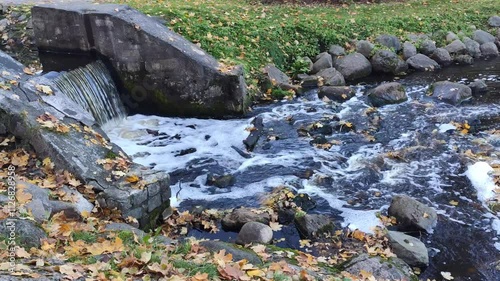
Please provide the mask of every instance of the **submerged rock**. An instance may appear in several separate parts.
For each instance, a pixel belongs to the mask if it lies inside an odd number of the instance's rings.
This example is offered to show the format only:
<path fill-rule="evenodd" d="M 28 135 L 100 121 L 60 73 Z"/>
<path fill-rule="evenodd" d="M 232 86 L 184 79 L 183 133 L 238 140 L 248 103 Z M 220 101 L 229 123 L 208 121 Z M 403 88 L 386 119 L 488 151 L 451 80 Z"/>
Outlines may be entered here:
<path fill-rule="evenodd" d="M 424 244 L 418 239 L 400 232 L 394 231 L 388 231 L 387 236 L 391 245 L 392 251 L 396 254 L 398 258 L 402 259 L 404 262 L 413 267 L 427 267 L 429 264 L 429 258 L 428 251 Z"/>
<path fill-rule="evenodd" d="M 399 258 L 395 258 L 385 259 L 377 256 L 371 257 L 367 254 L 361 254 L 345 264 L 344 267 L 346 271 L 357 276 L 363 271 L 366 272 L 371 273 L 376 280 L 389 280 L 410 281 L 415 279 L 413 272 L 409 266 Z"/>
<path fill-rule="evenodd" d="M 462 84 L 445 81 L 441 81 L 433 84 L 430 89 L 430 94 L 434 99 L 448 103 L 454 105 L 458 105 L 463 102 L 470 99 L 472 95 L 471 89 L 467 86 Z"/>
<path fill-rule="evenodd" d="M 267 225 L 259 222 L 249 222 L 244 224 L 237 236 L 236 243 L 242 245 L 244 245 L 252 243 L 256 243 L 267 244 L 271 242 L 273 237 L 273 232 L 271 228 Z"/>
<path fill-rule="evenodd" d="M 397 195 L 392 198 L 391 204 L 388 210 L 388 214 L 395 217 L 397 221 L 397 225 L 400 230 L 424 230 L 429 233 L 430 233 L 437 223 L 437 214 L 434 209 L 406 195 Z"/>
<path fill-rule="evenodd" d="M 370 91 L 369 92 L 368 97 L 373 106 L 379 107 L 390 104 L 395 104 L 407 101 L 408 98 L 405 91 L 404 87 L 399 83 L 395 82 L 385 83 L 378 86 Z"/>
<path fill-rule="evenodd" d="M 296 214 L 294 221 L 296 227 L 298 231 L 301 238 L 308 239 L 317 237 L 322 234 L 332 232 L 334 228 L 333 224 L 329 218 L 323 215 L 313 214 L 312 215 L 306 214 L 302 215 Z"/>
<path fill-rule="evenodd" d="M 258 116 L 253 119 L 251 123 L 253 124 L 254 128 L 250 133 L 249 135 L 243 142 L 245 146 L 248 151 L 253 151 L 257 143 L 263 132 L 264 127 L 263 124 L 263 118 L 259 116 Z"/>
<path fill-rule="evenodd" d="M 368 76 L 372 73 L 372 67 L 370 63 L 366 57 L 359 53 L 352 53 L 348 55 L 337 59 L 334 63 L 334 67 L 343 75 L 346 80 L 353 80 L 361 78 Z"/>
<path fill-rule="evenodd" d="M 216 176 L 209 174 L 207 176 L 206 185 L 211 186 L 215 186 L 219 188 L 226 188 L 231 186 L 235 184 L 236 180 L 234 176 L 229 174 L 228 175 Z"/>

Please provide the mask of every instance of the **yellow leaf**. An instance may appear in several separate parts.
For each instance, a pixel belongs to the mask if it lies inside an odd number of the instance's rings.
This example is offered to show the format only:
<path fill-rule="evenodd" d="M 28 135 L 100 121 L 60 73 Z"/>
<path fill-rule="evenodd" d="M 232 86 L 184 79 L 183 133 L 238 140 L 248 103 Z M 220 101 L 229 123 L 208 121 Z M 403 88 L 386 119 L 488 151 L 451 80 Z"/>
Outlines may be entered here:
<path fill-rule="evenodd" d="M 17 190 L 16 194 L 16 198 L 17 200 L 20 204 L 24 204 L 32 200 L 32 195 L 28 193 L 26 193 L 22 190 Z"/>
<path fill-rule="evenodd" d="M 131 183 L 135 183 L 139 181 L 141 179 L 136 175 L 130 175 L 132 176 L 128 176 L 124 179 L 128 182 Z"/>
<path fill-rule="evenodd" d="M 260 277 L 265 276 L 265 273 L 261 270 L 257 269 L 254 269 L 246 271 L 246 274 L 251 277 L 257 277 L 255 276 Z"/>
<path fill-rule="evenodd" d="M 451 200 L 449 203 L 454 206 L 456 206 L 460 203 L 457 201 Z"/>
<path fill-rule="evenodd" d="M 277 222 L 270 222 L 269 225 L 273 231 L 280 231 L 282 229 L 282 225 Z"/>
<path fill-rule="evenodd" d="M 141 256 L 140 260 L 145 263 L 147 263 L 151 260 L 152 252 L 143 252 L 141 255 Z"/>
<path fill-rule="evenodd" d="M 21 247 L 17 247 L 15 253 L 18 258 L 30 258 L 31 256 L 31 254 L 27 252 L 24 248 Z"/>
<path fill-rule="evenodd" d="M 38 91 L 43 93 L 47 95 L 51 95 L 53 94 L 53 90 L 49 87 L 51 86 L 43 85 L 39 85 L 39 84 L 35 86 Z"/>

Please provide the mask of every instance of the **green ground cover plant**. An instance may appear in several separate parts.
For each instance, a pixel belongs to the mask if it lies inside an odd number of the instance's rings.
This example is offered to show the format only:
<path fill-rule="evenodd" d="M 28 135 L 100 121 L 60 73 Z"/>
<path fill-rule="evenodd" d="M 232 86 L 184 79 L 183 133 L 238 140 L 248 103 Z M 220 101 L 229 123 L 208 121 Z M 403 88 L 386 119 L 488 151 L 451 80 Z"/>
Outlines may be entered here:
<path fill-rule="evenodd" d="M 387 2 L 374 4 L 326 5 L 299 5 L 295 4 L 277 5 L 264 5 L 257 1 L 225 0 L 161 0 L 155 1 L 133 0 L 117 0 L 117 2 L 130 5 L 149 15 L 164 18 L 167 26 L 203 48 L 212 55 L 226 63 L 242 64 L 245 68 L 247 76 L 250 80 L 254 79 L 262 66 L 268 63 L 273 63 L 279 68 L 293 75 L 293 65 L 297 57 L 308 56 L 312 58 L 335 43 L 350 48 L 352 39 L 372 39 L 381 34 L 392 34 L 404 39 L 410 33 L 432 33 L 437 34 L 449 31 L 469 33 L 473 27 L 487 29 L 486 25 L 488 17 L 500 13 L 500 7 L 497 0 L 418 0 Z"/>

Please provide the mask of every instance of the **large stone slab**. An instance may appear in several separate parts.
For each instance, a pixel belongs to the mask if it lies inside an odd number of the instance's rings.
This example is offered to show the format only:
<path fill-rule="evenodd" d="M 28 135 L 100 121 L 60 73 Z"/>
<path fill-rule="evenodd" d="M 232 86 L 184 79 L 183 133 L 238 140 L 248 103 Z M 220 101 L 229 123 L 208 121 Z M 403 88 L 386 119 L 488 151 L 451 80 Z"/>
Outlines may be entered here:
<path fill-rule="evenodd" d="M 126 154 L 118 147 L 110 142 L 105 133 L 96 125 L 92 125 L 92 120 L 81 121 L 76 117 L 85 115 L 69 112 L 65 106 L 55 107 L 44 101 L 45 95 L 36 90 L 36 84 L 40 81 L 39 77 L 31 78 L 23 73 L 23 67 L 8 56 L 0 52 L 0 83 L 13 79 L 19 82 L 22 87 L 11 85 L 9 90 L 0 89 L 0 125 L 8 132 L 30 144 L 36 152 L 39 158 L 49 157 L 57 169 L 69 170 L 81 183 L 92 185 L 98 202 L 101 207 L 116 208 L 121 211 L 123 217 L 132 217 L 137 219 L 141 227 L 147 229 L 154 226 L 162 211 L 169 206 L 170 200 L 169 175 L 158 171 L 154 171 L 132 162 Z M 59 125 L 66 126 L 67 131 L 60 132 L 42 126 L 37 118 L 48 114 L 54 117 Z M 129 181 L 125 180 L 127 176 L 137 176 L 140 182 L 134 185 Z M 53 95 L 63 100 L 68 98 L 54 88 Z M 58 105 L 71 103 L 60 101 Z"/>
<path fill-rule="evenodd" d="M 105 60 L 113 70 L 119 87 L 123 94 L 122 99 L 130 112 L 172 116 L 202 116 L 219 117 L 243 113 L 246 96 L 246 87 L 241 66 L 229 67 L 220 64 L 210 55 L 178 34 L 170 30 L 156 20 L 124 5 L 105 4 L 99 5 L 81 3 L 83 4 L 72 4 L 42 5 L 31 8 L 35 37 L 44 67 L 50 66 L 54 70 L 67 70 L 67 61 L 80 57 L 99 57 Z M 58 53 L 65 53 L 63 64 L 50 62 L 61 62 L 57 58 Z M 43 53 L 52 53 L 51 59 L 44 59 Z M 55 53 L 56 59 L 52 60 Z"/>

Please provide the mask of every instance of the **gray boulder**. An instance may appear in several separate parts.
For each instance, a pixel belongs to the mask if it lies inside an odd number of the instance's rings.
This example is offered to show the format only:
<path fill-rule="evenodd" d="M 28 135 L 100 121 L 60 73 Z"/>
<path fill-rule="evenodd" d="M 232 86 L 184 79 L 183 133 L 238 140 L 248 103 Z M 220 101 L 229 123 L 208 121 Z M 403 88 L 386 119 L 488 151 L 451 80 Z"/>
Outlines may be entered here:
<path fill-rule="evenodd" d="M 445 38 L 446 42 L 452 42 L 459 39 L 459 38 L 455 33 L 450 31 L 450 32 L 447 33 Z"/>
<path fill-rule="evenodd" d="M 356 51 L 361 54 L 367 58 L 370 58 L 372 54 L 373 48 L 374 50 L 375 45 L 370 42 L 366 40 L 360 40 L 356 42 Z"/>
<path fill-rule="evenodd" d="M 338 57 L 339 56 L 343 56 L 347 53 L 345 53 L 345 49 L 341 46 L 337 45 L 332 45 L 329 49 L 328 53 L 334 58 Z"/>
<path fill-rule="evenodd" d="M 402 48 L 399 38 L 395 36 L 386 34 L 385 34 L 378 36 L 375 40 L 376 42 L 393 50 L 396 52 L 400 51 Z"/>
<path fill-rule="evenodd" d="M 408 65 L 412 68 L 421 71 L 433 71 L 440 68 L 440 66 L 437 62 L 423 54 L 417 54 L 407 60 Z"/>
<path fill-rule="evenodd" d="M 481 30 L 475 30 L 473 33 L 472 39 L 476 41 L 480 44 L 482 45 L 482 44 L 490 42 L 495 42 L 495 37 L 489 33 L 485 31 Z"/>
<path fill-rule="evenodd" d="M 357 276 L 363 271 L 371 273 L 376 280 L 394 280 L 405 281 L 416 280 L 412 270 L 405 262 L 398 258 L 384 259 L 378 256 L 371 257 L 367 254 L 361 254 L 345 264 L 344 266 L 344 270 Z"/>
<path fill-rule="evenodd" d="M 471 89 L 467 86 L 462 84 L 446 81 L 439 81 L 441 82 L 436 82 L 431 86 L 430 91 L 430 96 L 437 100 L 445 102 L 454 105 L 458 105 L 463 102 L 471 98 L 472 94 Z"/>
<path fill-rule="evenodd" d="M 318 83 L 319 77 L 316 75 L 298 74 L 300 75 L 297 75 L 296 79 L 300 81 L 300 85 L 303 90 L 318 88 Z"/>
<path fill-rule="evenodd" d="M 318 55 L 318 59 L 314 62 L 311 72 L 311 74 L 315 74 L 324 69 L 331 68 L 332 66 L 332 57 L 329 53 L 325 52 Z"/>
<path fill-rule="evenodd" d="M 415 56 L 417 53 L 417 49 L 413 43 L 409 42 L 405 42 L 403 45 L 403 58 L 406 60 L 413 56 Z"/>
<path fill-rule="evenodd" d="M 248 208 L 237 208 L 239 209 L 234 209 L 231 213 L 227 214 L 221 221 L 222 228 L 227 231 L 239 231 L 246 223 L 251 222 L 260 222 L 266 224 L 268 224 L 270 220 L 269 213 L 257 213 Z"/>
<path fill-rule="evenodd" d="M 237 236 L 236 243 L 240 245 L 244 245 L 252 243 L 256 243 L 267 244 L 271 242 L 273 237 L 273 232 L 271 228 L 267 225 L 263 224 L 259 222 L 248 222 L 243 226 Z"/>
<path fill-rule="evenodd" d="M 322 78 L 322 84 L 325 86 L 341 86 L 345 85 L 345 81 L 344 78 L 341 73 L 331 66 L 330 68 L 324 69 L 318 72 L 316 75 Z"/>
<path fill-rule="evenodd" d="M 230 243 L 218 241 L 213 241 L 210 240 L 206 241 L 200 241 L 200 245 L 204 247 L 209 251 L 213 253 L 217 253 L 222 250 L 225 250 L 226 254 L 231 254 L 233 258 L 233 261 L 246 260 L 250 263 L 256 265 L 262 265 L 262 260 L 258 256 L 258 255 L 253 252 L 248 250 L 249 249 L 245 249 L 237 248 L 241 247 Z"/>
<path fill-rule="evenodd" d="M 480 44 L 477 42 L 467 37 L 464 38 L 464 42 L 466 49 L 467 53 L 474 58 L 478 58 L 482 56 L 481 55 Z"/>
<path fill-rule="evenodd" d="M 352 53 L 348 55 L 340 58 L 335 61 L 334 66 L 344 77 L 345 80 L 353 80 L 361 78 L 368 76 L 372 73 L 372 67 L 370 63 L 366 57 L 359 53 Z"/>
<path fill-rule="evenodd" d="M 266 76 L 260 83 L 261 88 L 265 91 L 273 87 L 277 87 L 283 90 L 290 90 L 290 89 L 295 91 L 299 89 L 299 86 L 293 85 L 290 78 L 284 73 L 272 64 L 268 64 L 262 69 L 262 73 Z"/>
<path fill-rule="evenodd" d="M 322 99 L 326 97 L 331 100 L 338 102 L 343 102 L 348 100 L 353 97 L 355 93 L 353 89 L 347 86 L 324 86 L 319 88 L 318 95 L 319 98 Z"/>
<path fill-rule="evenodd" d="M 465 45 L 461 40 L 457 39 L 452 42 L 444 47 L 448 52 L 450 54 L 458 55 L 463 54 L 465 54 L 466 50 L 466 46 Z"/>
<path fill-rule="evenodd" d="M 394 52 L 387 50 L 381 50 L 376 52 L 374 56 L 371 59 L 372 68 L 374 72 L 389 73 L 396 75 L 404 73 L 408 70 L 408 64 L 404 61 L 399 58 Z"/>
<path fill-rule="evenodd" d="M 27 249 L 32 248 L 30 247 L 39 248 L 41 245 L 41 239 L 48 238 L 44 230 L 34 224 L 32 221 L 14 218 L 8 218 L 0 221 L 0 235 L 3 236 L 2 239 L 9 239 L 9 237 L 15 237 L 16 244 Z"/>
<path fill-rule="evenodd" d="M 500 16 L 493 16 L 488 19 L 488 25 L 492 27 L 500 27 Z"/>
<path fill-rule="evenodd" d="M 484 80 L 480 79 L 478 79 L 468 85 L 471 89 L 472 93 L 473 96 L 482 94 L 487 92 L 488 91 L 488 87 Z"/>
<path fill-rule="evenodd" d="M 393 252 L 399 258 L 409 265 L 413 267 L 427 267 L 429 264 L 429 258 L 428 251 L 424 244 L 418 239 L 400 232 L 394 231 L 388 231 L 387 236 Z"/>
<path fill-rule="evenodd" d="M 480 47 L 481 53 L 483 57 L 495 57 L 499 56 L 499 53 L 498 48 L 495 43 L 491 42 L 489 42 L 482 44 Z"/>
<path fill-rule="evenodd" d="M 125 223 L 109 223 L 111 224 L 107 224 L 103 230 L 103 232 L 120 232 L 124 231 L 133 233 L 140 240 L 138 241 L 142 241 L 147 235 L 145 232 L 137 228 Z M 155 242 L 167 245 L 175 244 L 175 242 L 169 238 L 165 236 L 161 235 L 157 235 L 159 236 L 151 236 L 151 237 Z"/>
<path fill-rule="evenodd" d="M 411 33 L 407 35 L 408 40 L 413 43 L 414 43 L 429 39 L 429 36 L 425 34 L 415 34 Z"/>
<path fill-rule="evenodd" d="M 325 233 L 332 232 L 334 228 L 333 224 L 329 218 L 323 215 L 314 214 L 310 215 L 308 214 L 304 214 L 306 215 L 296 216 L 294 220 L 295 225 L 299 233 L 300 237 L 307 239 L 318 237 L 320 235 Z"/>
<path fill-rule="evenodd" d="M 437 223 L 437 213 L 433 208 L 429 207 L 406 195 L 397 195 L 392 198 L 390 206 L 388 210 L 388 214 L 395 217 L 397 221 L 397 225 L 400 230 L 424 230 L 430 233 Z"/>
<path fill-rule="evenodd" d="M 420 43 L 417 49 L 421 53 L 428 56 L 433 54 L 436 49 L 437 49 L 436 46 L 435 41 L 428 39 L 426 39 Z"/>
<path fill-rule="evenodd" d="M 469 55 L 465 55 L 465 54 L 463 55 L 459 55 L 454 58 L 454 60 L 457 64 L 462 65 L 472 65 L 474 61 L 473 57 Z"/>
<path fill-rule="evenodd" d="M 58 3 L 49 5 L 39 5 L 32 8 L 33 29 L 37 46 L 41 51 L 40 56 L 44 69 L 60 71 L 67 70 L 67 62 L 58 63 L 71 56 L 80 58 L 87 53 L 90 57 L 95 52 L 107 58 L 114 72 L 123 86 L 122 95 L 128 100 L 126 105 L 131 112 L 172 116 L 196 116 L 219 117 L 242 114 L 245 108 L 246 94 L 246 86 L 241 66 L 227 66 L 220 63 L 213 57 L 178 34 L 172 31 L 155 19 L 124 5 L 108 4 L 101 4 L 98 9 L 91 3 Z M 43 55 L 54 50 L 52 58 L 57 55 L 59 50 L 65 50 L 64 58 L 60 60 L 52 60 Z"/>
<path fill-rule="evenodd" d="M 451 64 L 452 63 L 452 59 L 449 53 L 446 49 L 442 48 L 437 48 L 430 57 L 431 58 L 441 65 L 446 66 Z"/>
<path fill-rule="evenodd" d="M 401 103 L 408 100 L 404 87 L 400 83 L 394 82 L 390 83 L 385 83 L 378 86 L 370 91 L 369 92 L 368 97 L 373 106 L 378 107 L 390 104 L 394 104 Z"/>

